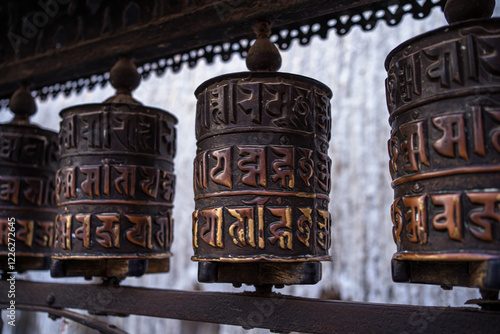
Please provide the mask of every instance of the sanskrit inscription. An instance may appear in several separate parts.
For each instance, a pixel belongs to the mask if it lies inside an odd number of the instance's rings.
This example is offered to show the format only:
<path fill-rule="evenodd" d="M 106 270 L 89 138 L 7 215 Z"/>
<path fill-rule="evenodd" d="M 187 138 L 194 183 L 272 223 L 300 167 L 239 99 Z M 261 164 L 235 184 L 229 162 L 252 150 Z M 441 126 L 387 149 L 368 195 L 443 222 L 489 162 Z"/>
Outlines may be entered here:
<path fill-rule="evenodd" d="M 279 189 L 285 191 L 299 190 L 304 191 L 311 191 L 316 190 L 325 193 L 329 193 L 331 185 L 330 179 L 331 159 L 325 154 L 310 149 L 297 147 L 272 145 L 268 146 L 254 145 L 256 146 L 235 146 L 200 152 L 194 160 L 194 173 L 193 184 L 195 193 L 201 193 L 216 189 L 227 190 L 256 189 Z"/>
<path fill-rule="evenodd" d="M 318 247 L 326 251 L 331 247 L 330 229 L 331 225 L 331 217 L 328 211 L 304 207 L 293 208 L 289 206 L 281 207 L 265 205 L 263 201 L 255 201 L 254 205 L 235 207 L 230 206 L 196 210 L 193 214 L 193 246 L 197 251 L 201 242 L 214 248 L 235 248 L 269 249 L 278 248 L 284 250 L 293 251 L 300 247 L 306 247 L 312 250 Z"/>
<path fill-rule="evenodd" d="M 141 166 L 129 165 L 129 166 L 106 163 L 102 165 L 85 165 L 77 167 L 63 168 L 59 170 L 56 175 L 56 184 L 55 189 L 57 200 L 60 203 L 75 199 L 93 199 L 122 198 L 137 199 L 142 197 L 145 200 L 153 200 L 169 202 L 173 201 L 175 182 L 175 177 L 173 173 L 163 169 L 146 166 Z"/>
<path fill-rule="evenodd" d="M 386 81 L 387 99 L 390 115 L 400 108 L 431 96 L 461 90 L 469 86 L 492 85 L 500 78 L 500 56 L 497 51 L 500 44 L 500 34 L 495 22 L 490 22 L 491 27 L 484 27 L 480 26 L 461 29 L 448 29 L 436 35 L 435 39 L 428 38 L 413 42 L 415 45 L 404 45 L 393 56 L 388 64 L 388 77 Z M 407 50 L 417 50 L 414 52 L 407 52 Z"/>
<path fill-rule="evenodd" d="M 434 246 L 429 241 L 438 236 L 446 237 L 450 245 L 467 243 L 473 241 L 477 244 L 494 245 L 500 240 L 500 193 L 496 192 L 466 192 L 425 194 L 400 198 L 396 198 L 392 206 L 391 214 L 394 226 L 393 234 L 396 244 L 408 243 L 427 245 L 430 249 Z"/>
<path fill-rule="evenodd" d="M 134 214 L 121 214 L 117 212 L 61 214 L 56 217 L 55 228 L 55 234 L 50 241 L 56 238 L 55 246 L 58 251 L 92 249 L 108 250 L 112 252 L 141 250 L 158 251 L 168 251 L 173 240 L 173 220 L 170 209 L 157 216 Z M 40 235 L 36 238 L 40 239 Z"/>

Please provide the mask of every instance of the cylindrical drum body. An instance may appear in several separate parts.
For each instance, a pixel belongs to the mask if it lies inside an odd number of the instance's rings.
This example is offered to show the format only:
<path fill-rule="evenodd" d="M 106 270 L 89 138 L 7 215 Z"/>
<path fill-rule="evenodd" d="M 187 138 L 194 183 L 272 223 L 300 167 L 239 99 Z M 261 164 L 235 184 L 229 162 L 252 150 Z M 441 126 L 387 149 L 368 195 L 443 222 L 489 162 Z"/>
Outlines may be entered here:
<path fill-rule="evenodd" d="M 193 214 L 193 236 L 194 260 L 219 263 L 219 276 L 211 281 L 224 281 L 220 267 L 223 263 L 287 263 L 329 260 L 330 234 L 331 217 L 328 211 L 331 161 L 327 154 L 331 129 L 330 106 L 331 90 L 320 82 L 301 76 L 283 73 L 265 72 L 245 72 L 220 76 L 207 81 L 196 90 L 195 94 L 198 99 L 196 121 L 197 154 L 194 162 L 194 178 L 195 210 Z M 280 283 L 279 278 L 264 280 L 241 277 L 227 280 L 236 283 Z"/>
<path fill-rule="evenodd" d="M 500 231 L 500 19 L 470 21 L 445 27 L 419 36 L 404 43 L 391 52 L 386 61 L 387 79 L 387 101 L 390 115 L 391 137 L 388 143 L 394 200 L 392 207 L 393 235 L 398 248 L 393 261 L 393 278 L 397 281 L 409 281 L 439 284 L 487 287 L 499 283 Z M 497 283 L 484 283 L 480 277 L 490 275 L 496 270 Z"/>
<path fill-rule="evenodd" d="M 56 224 L 55 264 L 51 269 L 53 276 L 137 276 L 147 272 L 168 272 L 168 261 L 173 234 L 172 207 L 175 181 L 173 160 L 176 148 L 175 117 L 165 111 L 139 105 L 105 103 L 76 106 L 61 111 L 62 120 L 59 138 L 61 147 L 60 166 L 56 176 L 56 194 L 58 209 Z"/>
<path fill-rule="evenodd" d="M 58 147 L 57 133 L 42 129 L 34 125 L 25 125 L 3 124 L 0 128 L 0 251 L 1 263 L 0 270 L 9 272 L 13 271 L 40 270 L 49 268 L 55 233 L 54 224 L 56 213 L 54 186 L 55 173 L 57 169 Z"/>

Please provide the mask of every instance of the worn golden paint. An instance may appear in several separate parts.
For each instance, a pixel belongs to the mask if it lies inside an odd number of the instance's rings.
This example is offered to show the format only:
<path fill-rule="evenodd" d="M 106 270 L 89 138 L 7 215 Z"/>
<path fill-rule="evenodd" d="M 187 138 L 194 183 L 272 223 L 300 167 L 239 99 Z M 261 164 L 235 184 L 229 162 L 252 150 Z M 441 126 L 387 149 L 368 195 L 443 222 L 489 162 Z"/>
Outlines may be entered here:
<path fill-rule="evenodd" d="M 292 226 L 292 211 L 291 207 L 287 207 L 285 213 L 286 211 L 286 227 L 290 228 L 291 230 Z M 288 235 L 286 246 L 288 249 L 292 250 L 293 246 L 292 244 L 293 240 L 291 233 L 291 231 Z M 283 238 L 280 242 L 280 246 L 282 241 L 283 243 L 284 241 L 284 239 Z"/>
<path fill-rule="evenodd" d="M 117 223 L 114 227 L 114 247 L 119 248 L 120 248 L 120 225 L 118 224 Z"/>
<path fill-rule="evenodd" d="M 65 224 L 66 226 L 66 231 L 70 231 L 71 234 L 71 215 L 66 215 L 67 219 Z M 66 249 L 71 250 L 71 236 L 67 238 L 65 238 Z"/>
<path fill-rule="evenodd" d="M 32 246 L 34 230 L 34 221 L 32 220 L 18 220 L 17 223 L 23 227 L 24 227 L 24 230 L 18 232 L 17 236 L 16 236 L 18 240 L 24 241 L 25 244 L 30 247 Z M 25 235 L 22 238 L 21 235 Z"/>
<path fill-rule="evenodd" d="M 265 248 L 264 233 L 264 207 L 263 205 L 259 205 L 258 208 L 258 225 L 259 231 L 258 240 L 258 244 L 259 248 L 263 249 Z"/>
<path fill-rule="evenodd" d="M 91 218 L 90 214 L 77 214 L 79 215 L 75 215 L 75 219 L 79 222 L 82 223 L 82 226 L 76 229 L 75 232 L 75 236 L 77 239 L 81 239 L 85 248 L 89 248 L 90 250 L 90 218 Z M 81 231 L 83 232 L 83 236 L 79 237 L 79 232 Z"/>
<path fill-rule="evenodd" d="M 195 210 L 192 215 L 192 219 L 194 224 L 193 233 L 193 238 L 192 240 L 193 244 L 193 248 L 198 248 L 198 210 Z"/>
<path fill-rule="evenodd" d="M 297 236 L 300 242 L 302 242 L 305 246 L 309 247 L 310 246 L 309 241 L 310 236 L 312 220 L 311 216 L 312 210 L 311 208 L 299 208 L 299 209 L 303 214 L 304 215 L 299 222 L 297 226 L 300 233 L 305 233 L 307 237 L 302 237 L 299 235 Z M 309 228 L 306 230 L 303 225 L 303 221 L 308 221 L 309 223 Z"/>
<path fill-rule="evenodd" d="M 254 219 L 250 218 L 248 221 L 249 244 L 253 247 L 255 247 L 256 246 L 255 241 L 255 232 Z"/>
<path fill-rule="evenodd" d="M 224 247 L 222 237 L 223 230 L 222 227 L 223 220 L 222 215 L 222 208 L 217 208 L 216 213 L 217 220 L 217 224 L 216 241 L 217 247 L 222 248 Z"/>

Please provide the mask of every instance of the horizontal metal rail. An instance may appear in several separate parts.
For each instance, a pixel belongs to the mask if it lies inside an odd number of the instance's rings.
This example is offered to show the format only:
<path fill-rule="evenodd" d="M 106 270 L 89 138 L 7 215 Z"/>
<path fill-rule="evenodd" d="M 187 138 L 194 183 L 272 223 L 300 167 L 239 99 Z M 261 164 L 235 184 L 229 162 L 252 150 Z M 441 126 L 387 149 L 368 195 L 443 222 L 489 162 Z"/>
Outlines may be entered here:
<path fill-rule="evenodd" d="M 275 331 L 287 332 L 292 331 L 312 333 L 484 333 L 492 333 L 500 329 L 500 312 L 480 310 L 476 308 L 457 308 L 380 304 L 336 301 L 302 298 L 273 293 L 255 292 L 229 293 L 177 291 L 113 285 L 44 283 L 16 280 L 15 285 L 16 294 L 15 299 L 16 305 L 28 305 L 54 309 L 69 308 L 88 310 L 90 314 L 109 315 L 137 315 L 242 326 L 244 328 L 265 328 Z M 10 301 L 7 295 L 10 282 L 4 280 L 0 281 L 0 305 L 9 305 Z"/>
<path fill-rule="evenodd" d="M 47 306 L 42 306 L 22 305 L 16 304 L 15 307 L 20 310 L 26 311 L 37 312 L 44 312 L 48 313 L 50 317 L 54 320 L 58 318 L 63 317 L 79 323 L 90 328 L 98 330 L 101 334 L 126 334 L 128 333 L 120 329 L 113 325 L 108 324 L 91 317 L 78 313 L 62 309 L 57 309 Z M 8 305 L 4 304 L 0 304 L 0 309 L 7 309 Z"/>

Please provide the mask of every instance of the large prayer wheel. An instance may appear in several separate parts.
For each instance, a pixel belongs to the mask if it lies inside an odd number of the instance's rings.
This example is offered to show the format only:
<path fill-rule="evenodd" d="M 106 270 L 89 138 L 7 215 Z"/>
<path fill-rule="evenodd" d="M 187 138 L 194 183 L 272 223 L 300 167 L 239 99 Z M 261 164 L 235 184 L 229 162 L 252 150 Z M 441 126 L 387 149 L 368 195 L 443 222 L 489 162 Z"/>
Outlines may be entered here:
<path fill-rule="evenodd" d="M 387 96 L 392 132 L 389 142 L 390 168 L 395 197 L 392 207 L 393 235 L 398 248 L 393 260 L 393 279 L 397 281 L 439 284 L 445 287 L 468 286 L 486 289 L 500 289 L 500 19 L 459 22 L 422 35 L 405 42 L 390 53 L 386 62 L 387 78 Z"/>
<path fill-rule="evenodd" d="M 15 116 L 12 122 L 0 125 L 0 270 L 7 272 L 22 272 L 28 270 L 40 270 L 49 269 L 54 240 L 54 221 L 56 214 L 54 186 L 54 179 L 57 168 L 58 148 L 57 133 L 43 129 L 35 125 L 29 123 L 29 117 L 36 112 L 36 105 L 27 87 L 22 87 L 13 94 L 10 103 L 10 107 Z"/>
<path fill-rule="evenodd" d="M 56 247 L 51 272 L 53 276 L 101 276 L 108 277 L 139 276 L 145 273 L 166 272 L 169 267 L 170 247 L 173 237 L 172 206 L 175 182 L 173 160 L 175 153 L 175 117 L 163 110 L 144 106 L 130 97 L 130 87 L 135 88 L 139 80 L 135 67 L 129 60 L 123 59 L 111 70 L 111 80 L 119 93 L 104 103 L 75 106 L 61 111 L 60 143 L 61 147 L 60 167 L 56 177 L 56 196 L 59 209 L 56 221 L 57 232 Z"/>
<path fill-rule="evenodd" d="M 193 236 L 194 260 L 199 262 L 199 280 L 203 282 L 229 282 L 237 285 L 242 283 L 259 285 L 314 284 L 322 277 L 320 261 L 329 260 L 331 218 L 328 210 L 330 186 L 330 160 L 328 153 L 330 134 L 330 89 L 320 82 L 303 76 L 261 70 L 230 74 L 209 79 L 194 92 L 198 100 L 196 122 L 197 153 L 194 163 L 194 187 L 196 207 L 193 216 Z M 252 60 L 251 48 L 247 61 Z M 258 39 L 253 48 L 262 42 Z"/>

